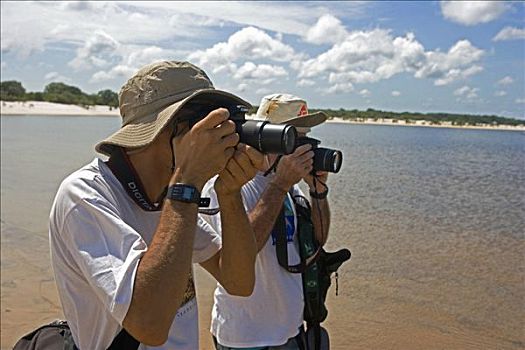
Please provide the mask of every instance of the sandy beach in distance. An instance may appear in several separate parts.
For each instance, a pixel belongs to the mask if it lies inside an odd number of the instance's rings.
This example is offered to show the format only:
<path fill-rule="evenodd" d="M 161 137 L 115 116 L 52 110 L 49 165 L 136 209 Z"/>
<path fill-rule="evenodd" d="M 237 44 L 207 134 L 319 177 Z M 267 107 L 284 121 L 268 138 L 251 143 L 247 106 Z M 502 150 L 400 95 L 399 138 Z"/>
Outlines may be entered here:
<path fill-rule="evenodd" d="M 106 116 L 119 116 L 119 112 L 117 108 L 111 108 L 107 106 L 90 106 L 86 108 L 79 106 L 37 101 L 17 102 L 1 101 L 1 105 L 0 114 L 11 115 L 66 115 L 73 116 L 77 115 Z M 366 119 L 354 121 L 344 120 L 341 118 L 333 118 L 326 121 L 329 123 L 346 123 L 372 125 L 412 126 L 423 127 L 460 128 L 466 129 L 493 130 L 525 131 L 525 126 L 499 125 L 473 125 L 463 126 L 453 125 L 449 122 L 444 122 L 439 125 L 433 124 L 427 121 L 419 120 L 409 123 L 392 119 Z"/>
<path fill-rule="evenodd" d="M 85 108 L 80 106 L 55 103 L 38 101 L 17 102 L 1 101 L 0 106 L 1 114 L 10 115 L 65 115 L 72 116 L 79 115 L 94 116 L 99 115 L 112 116 L 119 116 L 119 112 L 118 108 L 111 108 L 108 106 L 89 106 L 89 108 Z"/>

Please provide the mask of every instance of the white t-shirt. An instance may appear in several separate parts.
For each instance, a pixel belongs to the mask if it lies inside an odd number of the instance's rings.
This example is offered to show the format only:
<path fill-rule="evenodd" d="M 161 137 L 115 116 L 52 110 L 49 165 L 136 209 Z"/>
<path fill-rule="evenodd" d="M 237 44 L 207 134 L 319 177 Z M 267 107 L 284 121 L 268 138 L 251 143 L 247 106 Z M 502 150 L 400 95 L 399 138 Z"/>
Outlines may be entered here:
<path fill-rule="evenodd" d="M 121 330 L 123 321 L 130 305 L 136 271 L 139 261 L 147 250 L 159 222 L 160 211 L 150 212 L 142 210 L 128 195 L 106 164 L 100 158 L 94 161 L 67 177 L 60 186 L 50 213 L 50 241 L 52 261 L 57 287 L 65 316 L 70 326 L 76 345 L 82 350 L 106 350 Z M 181 307 L 178 311 L 170 330 L 167 343 L 153 349 L 198 349 L 198 316 L 193 279 L 190 274 L 187 290 Z M 220 237 L 203 219 L 198 219 L 193 255 L 193 263 L 202 262 L 212 257 L 220 249 Z M 138 349 L 151 349 L 143 344 Z"/>
<path fill-rule="evenodd" d="M 212 311 L 211 331 L 221 345 L 229 347 L 247 347 L 274 346 L 284 344 L 290 338 L 298 334 L 298 330 L 303 321 L 303 309 L 304 305 L 301 274 L 290 273 L 280 266 L 277 260 L 275 241 L 275 233 L 271 234 L 264 246 L 259 252 L 256 258 L 255 269 L 255 286 L 251 297 L 241 297 L 229 295 L 219 283 L 214 294 L 214 305 Z M 295 209 L 288 193 L 285 204 L 287 209 L 286 214 L 288 250 L 288 261 L 289 265 L 299 264 L 300 260 L 298 244 Z M 260 173 L 242 188 L 242 195 L 246 211 L 252 211 L 266 187 L 272 176 L 265 177 Z M 210 208 L 218 207 L 217 198 L 213 188 L 216 177 L 205 185 L 202 196 L 209 196 L 211 200 Z M 221 232 L 220 214 L 215 215 L 201 215 L 205 220 L 209 222 L 216 232 Z M 293 189 L 294 195 L 303 195 L 297 185 Z"/>

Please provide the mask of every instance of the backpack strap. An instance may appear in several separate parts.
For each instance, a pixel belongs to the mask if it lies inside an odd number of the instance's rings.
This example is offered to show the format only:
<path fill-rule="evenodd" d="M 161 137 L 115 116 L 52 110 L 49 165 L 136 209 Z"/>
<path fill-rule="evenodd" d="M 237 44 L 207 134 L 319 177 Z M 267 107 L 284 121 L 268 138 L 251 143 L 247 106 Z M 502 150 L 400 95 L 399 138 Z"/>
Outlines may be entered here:
<path fill-rule="evenodd" d="M 301 260 L 299 264 L 293 265 L 288 265 L 288 248 L 286 230 L 286 226 L 284 210 L 284 203 L 283 203 L 275 224 L 274 228 L 277 235 L 276 240 L 276 254 L 279 265 L 291 273 L 304 273 L 308 267 L 314 263 L 318 257 L 321 251 L 320 247 L 315 248 L 315 243 L 313 237 L 313 225 L 311 225 L 311 220 L 309 216 L 296 210 L 296 214 L 300 249 L 300 254 Z M 301 253 L 301 249 L 309 252 L 306 254 Z M 297 207 L 295 200 L 291 203 Z M 305 220 L 310 221 L 309 225 Z M 311 226 L 307 228 L 305 225 Z M 291 194 L 290 197 L 294 198 Z M 288 196 L 284 199 L 287 200 Z"/>

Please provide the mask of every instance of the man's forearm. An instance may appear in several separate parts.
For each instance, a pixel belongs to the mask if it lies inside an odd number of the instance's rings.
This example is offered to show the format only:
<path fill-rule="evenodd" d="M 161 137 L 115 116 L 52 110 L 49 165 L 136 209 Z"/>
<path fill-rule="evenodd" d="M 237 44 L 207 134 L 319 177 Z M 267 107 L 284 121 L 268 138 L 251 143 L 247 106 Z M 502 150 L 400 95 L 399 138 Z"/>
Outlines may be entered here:
<path fill-rule="evenodd" d="M 319 199 L 311 198 L 312 220 L 314 227 L 315 232 L 315 236 L 318 242 L 323 246 L 327 241 L 330 224 L 330 213 L 329 206 L 327 198 Z"/>
<path fill-rule="evenodd" d="M 266 243 L 271 233 L 282 206 L 287 193 L 283 188 L 270 182 L 255 206 L 248 215 L 250 223 L 254 231 L 257 247 L 257 251 L 260 251 Z"/>
<path fill-rule="evenodd" d="M 165 342 L 174 317 L 182 302 L 191 269 L 192 252 L 197 218 L 197 205 L 169 200 L 166 200 L 157 229 L 147 251 L 139 263 L 136 273 L 132 299 L 127 315 L 122 325 L 140 342 L 152 345 L 159 345 Z"/>
<path fill-rule="evenodd" d="M 230 294 L 242 296 L 248 296 L 252 293 L 255 282 L 255 268 L 254 268 L 257 251 L 253 230 L 247 217 L 240 192 L 222 196 L 218 193 L 218 200 L 220 205 L 221 211 L 222 243 L 221 255 L 219 263 L 220 277 L 220 281 L 223 286 Z"/>

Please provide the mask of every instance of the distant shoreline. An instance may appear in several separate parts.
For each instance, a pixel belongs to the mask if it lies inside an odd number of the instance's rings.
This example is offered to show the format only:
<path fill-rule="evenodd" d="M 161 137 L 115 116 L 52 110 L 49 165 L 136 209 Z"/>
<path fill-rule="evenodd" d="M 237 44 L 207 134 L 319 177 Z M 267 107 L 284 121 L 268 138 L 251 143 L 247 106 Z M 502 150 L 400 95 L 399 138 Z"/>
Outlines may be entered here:
<path fill-rule="evenodd" d="M 377 119 L 379 120 L 367 119 L 362 121 L 346 120 L 339 118 L 334 118 L 326 121 L 328 123 L 343 123 L 365 125 L 382 125 L 397 126 L 422 127 L 445 128 L 466 129 L 487 130 L 518 131 L 525 132 L 525 126 L 501 125 L 453 125 L 449 122 L 442 122 L 442 124 L 431 124 L 431 122 L 422 120 L 411 121 L 409 124 L 403 121 L 391 119 Z"/>
<path fill-rule="evenodd" d="M 108 106 L 90 106 L 86 108 L 80 106 L 38 101 L 15 102 L 5 101 L 1 101 L 0 106 L 0 116 L 15 115 L 56 116 L 111 116 L 120 117 L 118 108 L 111 108 Z M 369 125 L 411 126 L 427 127 L 467 129 L 488 130 L 517 131 L 525 132 L 525 126 L 499 125 L 453 125 L 449 122 L 443 122 L 440 124 L 433 124 L 429 121 L 419 120 L 411 121 L 407 124 L 404 120 L 386 119 L 365 119 L 357 121 L 355 120 L 345 120 L 341 118 L 328 119 L 326 123 L 339 123 Z"/>

